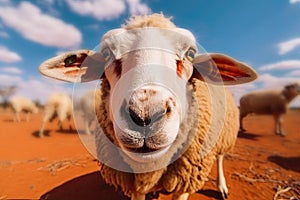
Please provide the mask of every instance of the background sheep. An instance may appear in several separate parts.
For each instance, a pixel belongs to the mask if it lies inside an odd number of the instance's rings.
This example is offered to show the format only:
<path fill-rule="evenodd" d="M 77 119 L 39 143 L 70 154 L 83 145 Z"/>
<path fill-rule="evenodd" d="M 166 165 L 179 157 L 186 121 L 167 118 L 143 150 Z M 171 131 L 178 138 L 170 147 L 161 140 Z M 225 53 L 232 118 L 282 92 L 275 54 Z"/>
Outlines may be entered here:
<path fill-rule="evenodd" d="M 100 99 L 101 95 L 99 90 L 93 91 L 95 90 L 92 90 L 87 92 L 80 98 L 78 108 L 81 112 L 82 114 L 82 118 L 85 124 L 85 133 L 87 134 L 91 134 L 92 125 L 97 121 L 97 118 L 95 114 L 95 107 L 99 107 L 101 105 L 99 105 L 101 101 Z M 97 103 L 96 105 L 94 104 Z"/>
<path fill-rule="evenodd" d="M 72 103 L 71 98 L 67 95 L 63 93 L 54 93 L 49 96 L 49 97 L 45 105 L 44 115 L 42 121 L 42 125 L 40 129 L 39 136 L 42 137 L 44 136 L 44 131 L 45 125 L 47 122 L 51 122 L 53 120 L 57 117 L 58 119 L 58 124 L 61 131 L 63 129 L 62 122 L 67 118 L 69 122 L 69 128 L 72 129 L 71 122 L 70 120 L 72 115 Z"/>
<path fill-rule="evenodd" d="M 19 96 L 18 96 L 11 98 L 10 104 L 12 108 L 15 115 L 14 121 L 20 122 L 20 114 L 21 112 L 26 113 L 26 120 L 28 123 L 29 119 L 29 113 L 38 113 L 38 109 L 34 102 L 31 100 L 27 98 Z"/>
<path fill-rule="evenodd" d="M 242 122 L 243 118 L 252 113 L 258 114 L 269 115 L 273 115 L 275 122 L 275 133 L 284 136 L 285 134 L 282 128 L 282 115 L 286 113 L 288 109 L 288 105 L 296 96 L 300 94 L 300 88 L 299 83 L 294 83 L 286 86 L 280 90 L 265 90 L 253 92 L 247 94 L 241 97 L 240 102 L 240 130 L 245 132 Z"/>
<path fill-rule="evenodd" d="M 147 193 L 162 191 L 173 193 L 173 199 L 187 199 L 189 194 L 197 191 L 202 188 L 216 158 L 218 158 L 218 188 L 226 198 L 228 192 L 222 166 L 223 154 L 233 148 L 236 139 L 239 126 L 238 110 L 232 96 L 226 88 L 209 84 L 207 82 L 219 84 L 235 84 L 252 81 L 257 75 L 250 67 L 227 56 L 220 54 L 198 54 L 194 36 L 187 30 L 178 28 L 167 18 L 160 14 L 154 14 L 149 16 L 138 16 L 131 18 L 123 28 L 111 30 L 103 36 L 103 44 L 99 53 L 86 50 L 72 52 L 53 58 L 42 63 L 39 69 L 42 74 L 65 81 L 78 81 L 78 77 L 73 78 L 76 72 L 81 78 L 81 82 L 96 80 L 101 76 L 101 106 L 95 110 L 102 130 L 96 131 L 96 142 L 98 157 L 101 163 L 101 173 L 106 182 L 122 189 L 124 193 L 134 200 L 143 200 Z M 163 87 L 156 81 L 160 81 L 170 87 Z M 170 92 L 169 88 L 174 89 L 174 93 Z M 153 63 L 160 65 L 147 66 Z M 217 66 L 222 76 L 219 76 Z"/>

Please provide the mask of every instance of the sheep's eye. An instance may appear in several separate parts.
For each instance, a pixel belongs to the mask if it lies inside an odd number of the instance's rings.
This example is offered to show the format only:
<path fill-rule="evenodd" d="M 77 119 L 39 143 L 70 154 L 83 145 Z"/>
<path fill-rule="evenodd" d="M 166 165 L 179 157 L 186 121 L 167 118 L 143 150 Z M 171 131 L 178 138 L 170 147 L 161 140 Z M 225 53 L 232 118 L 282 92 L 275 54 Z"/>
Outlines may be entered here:
<path fill-rule="evenodd" d="M 194 58 L 195 58 L 196 50 L 193 48 L 189 48 L 186 53 L 185 55 L 187 59 L 191 62 L 193 62 Z"/>
<path fill-rule="evenodd" d="M 77 61 L 77 57 L 74 53 L 73 55 L 68 56 L 64 61 L 66 67 L 68 67 Z"/>
<path fill-rule="evenodd" d="M 104 48 L 101 52 L 102 55 L 106 62 L 107 61 L 111 58 L 111 52 L 109 48 Z"/>

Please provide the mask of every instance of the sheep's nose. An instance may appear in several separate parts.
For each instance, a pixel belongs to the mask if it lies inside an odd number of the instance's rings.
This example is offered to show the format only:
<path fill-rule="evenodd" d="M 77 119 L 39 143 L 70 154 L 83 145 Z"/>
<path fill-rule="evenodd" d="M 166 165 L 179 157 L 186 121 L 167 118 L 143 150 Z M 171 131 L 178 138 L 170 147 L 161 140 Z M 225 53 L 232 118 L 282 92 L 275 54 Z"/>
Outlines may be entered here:
<path fill-rule="evenodd" d="M 139 126 L 145 127 L 147 126 L 151 123 L 151 119 L 147 116 L 143 117 L 141 116 L 133 110 L 134 109 L 129 108 L 129 114 L 134 123 L 138 125 Z"/>
<path fill-rule="evenodd" d="M 137 125 L 142 127 L 146 127 L 149 126 L 158 121 L 166 114 L 166 111 L 163 109 L 158 110 L 150 115 L 150 116 L 148 115 L 142 116 L 136 112 L 131 108 L 129 108 L 129 114 L 133 122 Z"/>

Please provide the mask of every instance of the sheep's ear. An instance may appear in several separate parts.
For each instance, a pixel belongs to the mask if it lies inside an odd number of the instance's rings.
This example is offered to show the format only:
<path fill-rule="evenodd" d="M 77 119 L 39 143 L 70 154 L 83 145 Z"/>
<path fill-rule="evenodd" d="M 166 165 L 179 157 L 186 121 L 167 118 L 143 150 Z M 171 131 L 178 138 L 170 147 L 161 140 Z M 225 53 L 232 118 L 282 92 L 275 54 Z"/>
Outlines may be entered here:
<path fill-rule="evenodd" d="M 205 54 L 195 57 L 193 63 L 194 69 L 192 77 L 197 78 L 201 80 L 207 80 L 212 83 L 217 84 L 233 85 L 245 83 L 255 80 L 257 77 L 257 73 L 251 67 L 244 63 L 238 61 L 226 55 L 220 54 Z"/>
<path fill-rule="evenodd" d="M 39 68 L 40 73 L 46 76 L 56 79 L 69 82 L 86 82 L 95 80 L 100 79 L 104 71 L 104 66 L 106 62 L 102 54 L 89 50 L 80 50 L 76 51 L 68 52 L 63 54 L 47 60 L 40 65 Z"/>

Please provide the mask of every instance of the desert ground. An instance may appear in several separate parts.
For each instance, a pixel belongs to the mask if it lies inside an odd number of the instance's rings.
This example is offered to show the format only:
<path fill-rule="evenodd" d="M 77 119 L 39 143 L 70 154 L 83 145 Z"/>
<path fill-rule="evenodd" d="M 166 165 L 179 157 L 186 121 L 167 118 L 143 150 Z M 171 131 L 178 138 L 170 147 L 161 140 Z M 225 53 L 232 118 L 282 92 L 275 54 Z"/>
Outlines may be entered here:
<path fill-rule="evenodd" d="M 129 198 L 122 195 L 122 192 L 104 183 L 99 173 L 99 166 L 96 160 L 86 149 L 82 143 L 76 130 L 67 130 L 59 131 L 56 120 L 46 125 L 46 135 L 43 139 L 38 137 L 38 131 L 41 125 L 42 112 L 31 116 L 30 122 L 22 121 L 18 123 L 13 121 L 13 116 L 10 110 L 0 110 L 0 199 L 40 199 L 79 200 L 83 199 L 124 200 Z M 269 200 L 300 199 L 300 110 L 292 108 L 284 117 L 283 127 L 287 136 L 283 137 L 274 134 L 274 125 L 273 118 L 269 116 L 247 116 L 244 121 L 244 127 L 248 130 L 244 133 L 239 133 L 236 145 L 233 151 L 226 155 L 224 163 L 225 173 L 229 190 L 229 199 Z M 203 189 L 190 196 L 189 200 L 203 199 L 207 200 L 222 199 L 216 187 L 216 167 L 215 165 Z M 171 200 L 171 195 L 160 195 L 159 200 Z M 69 124 L 63 123 L 66 129 Z"/>

